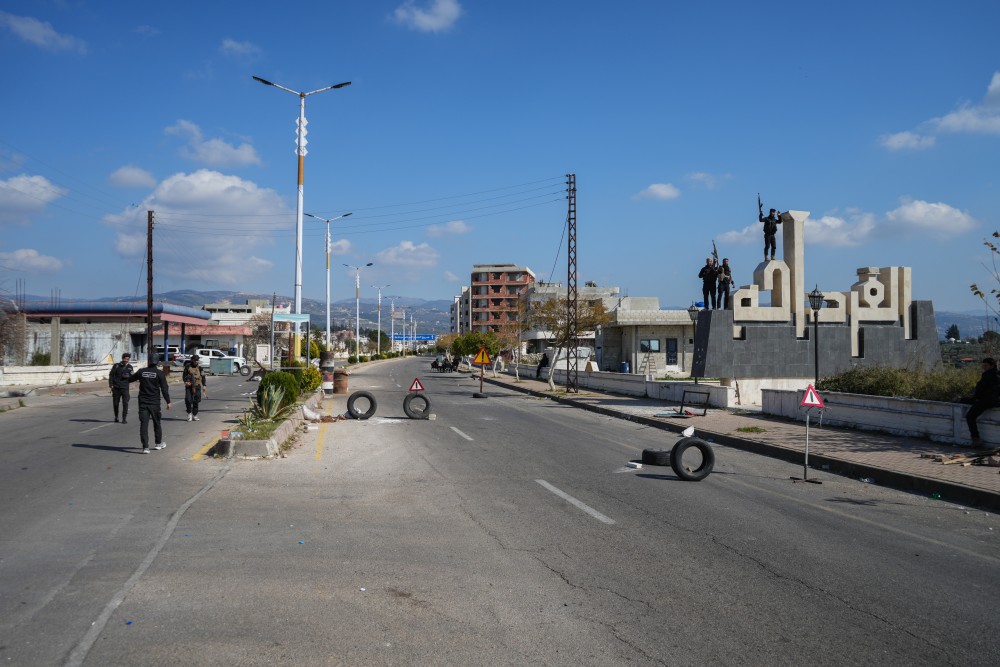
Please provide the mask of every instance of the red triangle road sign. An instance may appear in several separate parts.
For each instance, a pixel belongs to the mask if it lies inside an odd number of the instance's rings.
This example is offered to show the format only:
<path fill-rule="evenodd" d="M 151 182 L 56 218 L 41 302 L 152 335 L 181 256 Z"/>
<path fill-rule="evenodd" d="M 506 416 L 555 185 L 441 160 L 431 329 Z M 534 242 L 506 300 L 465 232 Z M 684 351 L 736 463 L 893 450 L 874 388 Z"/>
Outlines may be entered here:
<path fill-rule="evenodd" d="M 804 394 L 800 405 L 803 407 L 813 407 L 824 408 L 825 406 L 823 400 L 816 391 L 812 384 L 809 384 Z"/>
<path fill-rule="evenodd" d="M 419 380 L 419 378 L 415 378 L 412 383 L 409 389 L 410 392 L 419 391 L 424 391 L 424 387 Z"/>

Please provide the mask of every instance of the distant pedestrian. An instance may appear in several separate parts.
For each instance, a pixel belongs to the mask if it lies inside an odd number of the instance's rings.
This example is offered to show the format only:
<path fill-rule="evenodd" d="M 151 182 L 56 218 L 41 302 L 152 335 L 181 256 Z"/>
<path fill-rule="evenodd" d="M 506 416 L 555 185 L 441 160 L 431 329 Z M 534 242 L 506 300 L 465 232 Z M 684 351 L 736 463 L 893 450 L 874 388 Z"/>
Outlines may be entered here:
<path fill-rule="evenodd" d="M 719 309 L 730 309 L 730 291 L 732 283 L 732 276 L 731 269 L 728 258 L 724 258 L 718 269 L 717 305 Z"/>
<path fill-rule="evenodd" d="M 537 367 L 536 372 L 536 379 L 539 379 L 544 368 L 549 365 L 549 359 L 547 353 L 543 353 L 543 355 Z"/>
<path fill-rule="evenodd" d="M 706 309 L 710 308 L 715 309 L 717 301 L 717 289 L 718 265 L 711 257 L 707 257 L 705 267 L 704 265 L 697 276 L 703 281 L 703 302 Z"/>
<path fill-rule="evenodd" d="M 139 392 L 138 397 L 140 428 L 140 436 L 143 454 L 149 454 L 148 431 L 149 421 L 153 422 L 155 442 L 154 449 L 161 450 L 167 446 L 163 438 L 161 422 L 160 399 L 161 394 L 165 401 L 167 411 L 171 408 L 168 386 L 165 375 L 156 365 L 155 360 L 150 360 L 147 367 L 130 375 L 129 382 L 139 381 Z"/>
<path fill-rule="evenodd" d="M 976 386 L 972 400 L 972 404 L 967 413 L 966 419 L 971 436 L 973 447 L 980 448 L 984 447 L 978 428 L 977 419 L 985 411 L 992 408 L 1000 407 L 1000 377 L 995 359 L 987 357 L 982 360 L 983 373 Z"/>
<path fill-rule="evenodd" d="M 200 402 L 203 396 L 207 396 L 207 383 L 205 375 L 200 366 L 200 357 L 195 353 L 184 365 L 182 377 L 185 388 L 185 405 L 187 413 L 187 422 L 201 420 L 198 416 Z"/>
<path fill-rule="evenodd" d="M 133 368 L 130 364 L 130 353 L 126 352 L 122 354 L 121 361 L 112 366 L 108 380 L 113 399 L 114 421 L 119 423 L 119 404 L 121 404 L 121 423 L 126 423 L 130 398 L 129 379 L 133 372 Z"/>

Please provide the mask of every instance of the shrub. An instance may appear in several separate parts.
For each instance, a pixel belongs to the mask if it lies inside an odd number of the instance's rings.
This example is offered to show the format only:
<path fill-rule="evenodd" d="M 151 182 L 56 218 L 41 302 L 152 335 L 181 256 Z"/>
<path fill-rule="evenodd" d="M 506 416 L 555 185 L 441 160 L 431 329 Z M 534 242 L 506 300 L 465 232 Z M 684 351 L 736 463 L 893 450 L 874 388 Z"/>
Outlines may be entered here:
<path fill-rule="evenodd" d="M 358 359 L 358 357 L 354 355 L 350 355 L 347 360 L 349 364 L 353 364 L 357 363 Z"/>
<path fill-rule="evenodd" d="M 954 402 L 972 394 L 978 378 L 978 369 L 972 367 L 962 368 L 940 367 L 930 371 L 920 368 L 914 370 L 885 367 L 865 367 L 857 366 L 839 374 L 821 379 L 816 389 L 823 391 L 833 391 L 878 396 L 901 397 L 950 402 Z"/>
<path fill-rule="evenodd" d="M 50 366 L 50 353 L 46 352 L 35 351 L 32 355 L 29 365 L 34 366 Z"/>
<path fill-rule="evenodd" d="M 302 370 L 301 376 L 299 380 L 301 391 L 307 393 L 316 390 L 320 385 L 322 381 L 322 376 L 319 370 L 313 367 L 309 367 Z"/>
<path fill-rule="evenodd" d="M 369 357 L 366 355 L 361 355 L 360 359 L 358 360 L 362 363 L 368 362 L 369 361 Z"/>
<path fill-rule="evenodd" d="M 273 387 L 280 387 L 284 390 L 281 402 L 283 408 L 294 404 L 297 400 L 300 393 L 300 383 L 294 374 L 283 371 L 276 371 L 264 375 L 257 390 L 257 402 L 260 406 L 264 398 L 269 393 L 267 390 Z"/>

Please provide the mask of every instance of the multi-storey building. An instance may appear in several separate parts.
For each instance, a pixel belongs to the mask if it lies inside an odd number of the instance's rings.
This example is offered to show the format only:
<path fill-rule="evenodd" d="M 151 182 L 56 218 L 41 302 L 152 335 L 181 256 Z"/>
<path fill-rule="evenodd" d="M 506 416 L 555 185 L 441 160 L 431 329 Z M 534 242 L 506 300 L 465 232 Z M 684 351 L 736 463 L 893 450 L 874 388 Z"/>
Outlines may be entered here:
<path fill-rule="evenodd" d="M 458 334 L 468 331 L 498 331 L 504 323 L 518 320 L 518 298 L 528 286 L 535 282 L 535 274 L 528 267 L 511 264 L 477 264 L 472 267 L 471 282 L 467 296 L 464 287 L 462 296 L 453 305 Z M 468 303 L 468 320 L 463 319 L 464 303 Z"/>

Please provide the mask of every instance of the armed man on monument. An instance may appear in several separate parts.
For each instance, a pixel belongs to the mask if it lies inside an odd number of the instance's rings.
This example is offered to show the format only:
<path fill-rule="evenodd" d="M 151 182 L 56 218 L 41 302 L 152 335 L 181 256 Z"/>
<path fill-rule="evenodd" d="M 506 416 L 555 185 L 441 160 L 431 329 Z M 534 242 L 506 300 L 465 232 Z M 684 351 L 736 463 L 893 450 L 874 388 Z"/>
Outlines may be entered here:
<path fill-rule="evenodd" d="M 763 206 L 758 193 L 759 217 L 759 222 L 763 223 L 764 241 L 764 262 L 768 261 L 768 255 L 770 249 L 770 260 L 774 260 L 776 251 L 776 235 L 778 227 L 781 223 L 781 212 L 773 208 L 770 209 L 769 215 L 765 217 L 763 213 Z"/>

